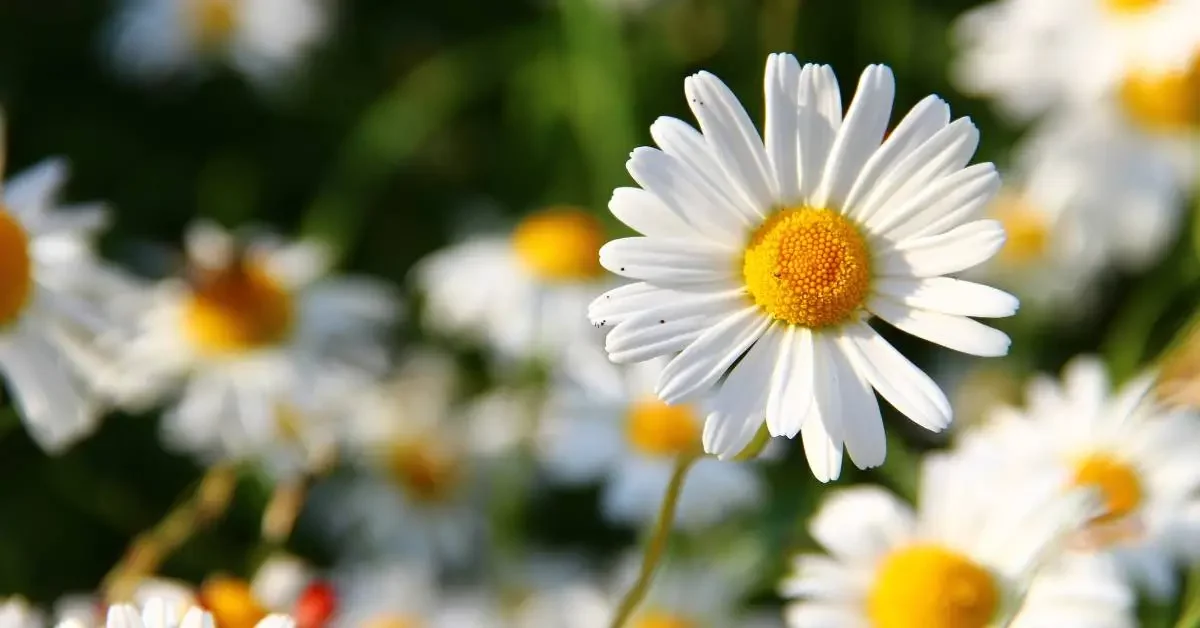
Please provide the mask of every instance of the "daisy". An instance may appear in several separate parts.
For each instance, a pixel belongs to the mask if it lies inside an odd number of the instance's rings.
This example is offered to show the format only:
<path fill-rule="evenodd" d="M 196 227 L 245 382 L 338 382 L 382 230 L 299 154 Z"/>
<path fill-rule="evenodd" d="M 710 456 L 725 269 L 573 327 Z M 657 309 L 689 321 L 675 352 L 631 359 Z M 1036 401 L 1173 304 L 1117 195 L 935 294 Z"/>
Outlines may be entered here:
<path fill-rule="evenodd" d="M 1148 394 L 1155 377 L 1146 374 L 1113 393 L 1103 366 L 1096 358 L 1078 357 L 1064 369 L 1062 385 L 1042 376 L 1029 384 L 1026 408 L 999 408 L 981 429 L 964 434 L 963 451 L 1008 468 L 1055 468 L 1066 484 L 1093 487 L 1102 492 L 1105 510 L 1078 531 L 1071 548 L 1074 552 L 1102 555 L 1115 562 L 1130 580 L 1143 584 L 1154 597 L 1167 598 L 1175 592 L 1176 566 L 1200 559 L 1200 460 L 1193 454 L 1200 443 L 1200 418 L 1186 410 L 1164 410 Z"/>
<path fill-rule="evenodd" d="M 93 431 L 98 424 L 100 409 L 82 376 L 83 365 L 76 360 L 78 349 L 112 326 L 96 299 L 104 296 L 113 288 L 115 272 L 108 269 L 93 252 L 93 241 L 107 222 L 107 211 L 97 203 L 63 207 L 58 199 L 67 178 L 66 162 L 50 159 L 13 178 L 4 185 L 0 209 L 0 331 L 0 367 L 17 410 L 32 438 L 45 450 L 56 454 Z M 4 160 L 0 153 L 0 172 Z"/>
<path fill-rule="evenodd" d="M 812 537 L 828 554 L 804 554 L 794 560 L 793 573 L 782 582 L 780 593 L 793 600 L 784 613 L 790 627 L 967 628 L 1002 626 L 1012 617 L 1039 566 L 1057 551 L 1067 533 L 1082 523 L 1095 505 L 1089 491 L 1064 492 L 1051 482 L 996 482 L 994 470 L 966 459 L 932 454 L 923 464 L 919 503 L 916 511 L 882 488 L 858 485 L 829 495 L 808 525 Z"/>
<path fill-rule="evenodd" d="M 624 524 L 643 524 L 655 519 L 678 457 L 700 453 L 704 414 L 702 404 L 665 405 L 653 392 L 666 360 L 660 359 L 628 367 L 625 373 L 626 385 L 613 394 L 566 384 L 551 396 L 539 428 L 538 455 L 552 478 L 571 483 L 603 481 L 602 509 L 607 518 Z M 745 509 L 762 502 L 765 487 L 750 466 L 707 458 L 697 461 L 690 471 L 679 498 L 675 523 L 679 528 L 694 529 L 711 525 L 736 510 Z"/>
<path fill-rule="evenodd" d="M 327 625 L 331 628 L 462 628 L 467 626 L 482 628 L 499 628 L 504 625 L 502 608 L 488 591 L 471 589 L 444 589 L 439 587 L 433 573 L 417 564 L 389 563 L 346 566 L 335 570 L 332 579 L 332 590 L 336 592 L 335 610 Z"/>
<path fill-rule="evenodd" d="M 213 628 L 218 625 L 227 626 L 244 626 L 248 628 L 295 628 L 295 622 L 289 616 L 278 614 L 264 615 L 261 619 L 253 620 L 245 616 L 227 618 L 235 623 L 227 623 L 215 619 L 213 614 L 195 606 L 188 608 L 185 613 L 180 613 L 164 600 L 155 598 L 150 600 L 142 607 L 125 604 L 117 604 L 108 608 L 106 621 L 102 624 L 108 628 Z M 85 624 L 75 621 L 66 621 L 59 624 L 59 628 L 88 628 Z"/>
<path fill-rule="evenodd" d="M 312 243 L 285 244 L 263 237 L 242 245 L 230 234 L 211 224 L 201 224 L 188 231 L 186 252 L 192 269 L 188 280 L 169 279 L 151 286 L 121 306 L 132 311 L 133 327 L 113 339 L 116 367 L 94 369 L 93 378 L 106 394 L 127 407 L 139 410 L 179 391 L 181 399 L 164 414 L 164 435 L 171 444 L 208 460 L 258 459 L 266 462 L 280 451 L 300 468 L 324 451 L 327 440 L 317 425 L 364 380 L 383 365 L 381 338 L 398 311 L 390 289 L 369 279 L 327 278 L 328 261 L 323 248 Z"/>
<path fill-rule="evenodd" d="M 587 304 L 611 283 L 598 260 L 598 252 L 607 237 L 599 219 L 577 207 L 555 207 L 532 213 L 521 220 L 505 235 L 478 235 L 429 256 L 414 271 L 417 284 L 425 297 L 425 321 L 439 332 L 464 336 L 487 347 L 503 362 L 537 360 L 594 363 L 591 347 L 600 343 L 599 336 L 583 322 Z"/>
<path fill-rule="evenodd" d="M 44 613 L 32 605 L 24 598 L 19 595 L 0 599 L 0 625 L 4 628 L 43 628 L 46 624 Z"/>
<path fill-rule="evenodd" d="M 728 458 L 749 444 L 764 419 L 771 436 L 802 436 L 810 467 L 821 482 L 839 477 L 844 443 L 853 463 L 863 468 L 881 465 L 887 452 L 882 421 L 872 388 L 919 425 L 938 432 L 951 422 L 951 408 L 943 392 L 867 323 L 874 316 L 906 332 L 959 351 L 988 357 L 1007 353 L 1009 337 L 968 317 L 1001 317 L 1015 313 L 1017 299 L 990 287 L 946 277 L 987 260 L 1002 248 L 1006 236 L 999 222 L 978 218 L 1000 184 L 992 163 L 968 166 L 979 136 L 969 119 L 950 120 L 948 106 L 934 95 L 923 99 L 885 138 L 895 87 L 890 69 L 872 65 L 862 74 L 857 95 L 844 116 L 837 83 L 829 66 L 801 65 L 790 55 L 772 55 L 767 61 L 765 145 L 738 101 L 717 77 L 703 72 L 687 79 L 684 90 L 703 133 L 676 119 L 660 118 L 650 129 L 660 149 L 638 148 L 627 167 L 642 188 L 618 188 L 609 206 L 615 216 L 646 236 L 612 240 L 600 250 L 600 262 L 612 272 L 637 281 L 598 297 L 588 312 L 594 324 L 610 328 L 605 345 L 613 361 L 625 363 L 680 352 L 663 370 L 655 392 L 671 405 L 717 389 L 703 432 L 704 450 Z"/>
<path fill-rule="evenodd" d="M 119 71 L 138 79 L 161 80 L 178 74 L 195 73 L 213 61 L 226 62 L 259 84 L 271 85 L 292 72 L 309 50 L 323 38 L 331 20 L 326 0 L 125 0 L 111 26 L 106 43 L 113 63 Z"/>
<path fill-rule="evenodd" d="M 1056 559 L 1042 568 L 1031 582 L 1020 610 L 1009 626 L 1013 628 L 1059 628 L 1063 626 L 1078 626 L 1092 628 L 1134 628 L 1139 625 L 1136 614 L 1137 596 L 1123 576 L 1109 561 L 1097 560 L 1092 556 L 1075 555 Z"/>

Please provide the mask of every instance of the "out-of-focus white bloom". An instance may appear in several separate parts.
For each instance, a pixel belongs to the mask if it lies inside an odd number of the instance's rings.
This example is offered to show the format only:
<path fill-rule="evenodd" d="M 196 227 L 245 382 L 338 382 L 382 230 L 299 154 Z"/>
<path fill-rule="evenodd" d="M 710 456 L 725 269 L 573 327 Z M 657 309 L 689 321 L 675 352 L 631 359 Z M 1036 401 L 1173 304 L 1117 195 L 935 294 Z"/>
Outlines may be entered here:
<path fill-rule="evenodd" d="M 264 614 L 259 620 L 254 620 L 245 615 L 237 617 L 239 623 L 231 624 L 214 621 L 214 614 L 196 606 L 192 606 L 183 611 L 167 601 L 159 598 L 152 598 L 140 607 L 128 604 L 115 604 L 108 608 L 105 622 L 101 624 L 107 628 L 214 628 L 218 625 L 229 625 L 250 626 L 256 628 L 295 628 L 295 622 L 291 617 L 280 614 Z M 68 620 L 60 623 L 58 628 L 92 628 L 92 626 L 76 620 Z"/>
<path fill-rule="evenodd" d="M 43 628 L 46 624 L 46 618 L 44 613 L 30 604 L 25 598 L 17 596 L 0 599 L 0 628 Z"/>
<path fill-rule="evenodd" d="M 1200 2 L 1189 0 L 997 0 L 965 14 L 955 28 L 962 50 L 952 75 L 965 91 L 994 97 L 1005 112 L 1024 120 L 1061 106 L 1094 107 L 1097 101 L 1123 91 L 1127 93 L 1145 88 L 1137 83 L 1147 71 L 1163 71 L 1184 66 L 1200 43 Z"/>
<path fill-rule="evenodd" d="M 797 599 L 784 612 L 790 627 L 865 627 L 981 628 L 1006 625 L 1039 567 L 1059 550 L 1066 536 L 1085 522 L 1096 506 L 1094 496 L 1088 491 L 1066 491 L 1050 477 L 1038 476 L 1038 482 L 999 481 L 994 470 L 967 458 L 931 454 L 924 463 L 917 511 L 882 488 L 863 485 L 831 493 L 810 523 L 809 532 L 829 555 L 804 554 L 795 560 L 794 573 L 781 584 L 782 595 Z"/>
<path fill-rule="evenodd" d="M 1062 557 L 1045 566 L 1036 574 L 1026 594 L 1020 611 L 1010 624 L 1010 628 L 1060 628 L 1064 626 L 1079 626 L 1091 628 L 1134 628 L 1139 625 L 1136 616 L 1136 595 L 1118 569 L 1109 561 L 1086 555 L 1072 555 Z"/>
<path fill-rule="evenodd" d="M 503 610 L 495 597 L 485 590 L 441 590 L 431 572 L 416 564 L 384 563 L 373 565 L 358 565 L 335 571 L 331 579 L 337 596 L 336 611 L 328 625 L 332 628 L 362 628 L 366 627 L 391 628 L 496 628 L 510 625 L 503 621 Z"/>
<path fill-rule="evenodd" d="M 292 72 L 308 51 L 324 37 L 330 18 L 328 0 L 124 0 L 124 4 L 111 25 L 106 44 L 113 63 L 119 71 L 139 79 L 160 80 L 174 75 L 197 72 L 215 59 L 227 63 L 262 85 L 270 85 Z"/>
<path fill-rule="evenodd" d="M 407 361 L 392 380 L 362 392 L 344 427 L 348 457 L 357 467 L 357 474 L 329 478 L 313 492 L 313 509 L 321 524 L 347 554 L 368 558 L 392 554 L 455 563 L 469 559 L 485 524 L 480 483 L 484 480 L 469 438 L 464 436 L 462 418 L 454 405 L 456 381 L 451 363 L 437 354 L 418 354 Z"/>
<path fill-rule="evenodd" d="M 1103 365 L 1096 359 L 1082 356 L 1066 366 L 1062 384 L 1041 376 L 1029 384 L 1026 409 L 1002 408 L 981 429 L 964 434 L 963 447 L 965 454 L 1005 469 L 1047 469 L 1061 479 L 1064 485 L 1094 487 L 1102 494 L 1105 510 L 1078 531 L 1070 548 L 1075 552 L 1100 555 L 1116 562 L 1130 580 L 1145 585 L 1151 594 L 1164 599 L 1176 590 L 1176 566 L 1200 559 L 1200 458 L 1194 455 L 1200 444 L 1200 418 L 1185 410 L 1163 410 L 1148 395 L 1154 376 L 1145 374 L 1113 394 Z"/>
<path fill-rule="evenodd" d="M 602 506 L 604 515 L 617 522 L 641 524 L 655 520 L 678 457 L 700 453 L 705 407 L 699 404 L 666 405 L 653 392 L 666 360 L 661 359 L 629 366 L 625 372 L 626 385 L 615 391 L 591 390 L 565 383 L 552 395 L 539 428 L 538 449 L 541 461 L 554 479 L 567 482 L 603 481 Z M 764 497 L 760 479 L 749 465 L 703 457 L 690 469 L 678 503 L 675 524 L 682 528 L 697 529 L 714 523 L 733 511 L 755 505 Z"/>
<path fill-rule="evenodd" d="M 414 275 L 425 296 L 425 319 L 430 326 L 445 333 L 463 335 L 493 351 L 502 361 L 539 359 L 584 368 L 593 363 L 602 336 L 587 324 L 585 316 L 588 303 L 611 283 L 598 262 L 598 252 L 606 237 L 601 221 L 580 208 L 558 207 L 529 214 L 506 235 L 477 236 L 433 254 L 418 265 Z"/>
<path fill-rule="evenodd" d="M 150 287 L 125 305 L 133 319 L 132 329 L 112 339 L 117 365 L 96 368 L 93 378 L 101 389 L 122 404 L 138 409 L 181 390 L 181 399 L 164 414 L 164 436 L 170 444 L 211 460 L 253 458 L 280 474 L 298 473 L 323 458 L 334 437 L 325 422 L 339 418 L 350 397 L 386 361 L 381 340 L 397 314 L 397 303 L 388 287 L 368 279 L 327 277 L 329 263 L 323 247 L 310 243 L 285 244 L 261 237 L 241 247 L 230 234 L 211 224 L 201 224 L 189 230 L 186 247 L 192 274 L 185 280 L 168 279 Z"/>
<path fill-rule="evenodd" d="M 968 118 L 951 121 L 948 105 L 934 95 L 923 99 L 888 132 L 896 86 L 888 67 L 873 64 L 862 73 L 854 100 L 844 110 L 837 79 L 829 66 L 801 65 L 789 54 L 770 55 L 765 72 L 766 118 L 762 135 L 731 91 L 716 77 L 703 71 L 685 80 L 685 92 L 701 131 L 673 118 L 661 118 L 650 127 L 658 148 L 635 149 L 627 168 L 641 187 L 616 189 L 609 208 L 621 220 L 645 236 L 611 240 L 600 251 L 600 262 L 610 271 L 636 281 L 601 295 L 588 310 L 594 325 L 611 328 L 605 346 L 612 360 L 623 364 L 674 355 L 660 376 L 656 393 L 671 405 L 715 393 L 703 432 L 704 449 L 725 459 L 743 450 L 764 423 L 772 436 L 801 437 L 811 470 L 821 482 L 839 477 L 844 451 L 860 469 L 882 465 L 887 447 L 876 391 L 912 421 L 935 432 L 951 423 L 951 407 L 938 386 L 867 323 L 873 317 L 920 338 L 975 356 L 1006 355 L 1011 340 L 1003 333 L 973 319 L 1012 316 L 1019 302 L 1006 292 L 951 277 L 994 256 L 1006 240 L 1002 225 L 979 217 L 1000 185 L 992 163 L 970 164 L 980 135 Z"/>

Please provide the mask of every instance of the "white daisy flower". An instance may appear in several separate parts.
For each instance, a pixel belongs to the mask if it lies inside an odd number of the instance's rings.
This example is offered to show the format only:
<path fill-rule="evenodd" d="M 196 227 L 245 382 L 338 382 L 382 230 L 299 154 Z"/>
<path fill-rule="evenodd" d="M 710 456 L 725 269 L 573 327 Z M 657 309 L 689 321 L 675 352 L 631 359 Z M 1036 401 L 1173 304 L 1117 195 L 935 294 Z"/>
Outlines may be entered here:
<path fill-rule="evenodd" d="M 573 483 L 603 481 L 602 509 L 607 518 L 624 524 L 641 524 L 655 520 L 678 457 L 699 453 L 705 413 L 701 404 L 666 405 L 653 392 L 666 360 L 660 359 L 631 366 L 625 371 L 626 386 L 610 393 L 563 384 L 551 397 L 539 427 L 538 453 L 552 479 Z M 751 507 L 763 500 L 765 488 L 752 468 L 748 465 L 705 458 L 693 464 L 680 495 L 675 522 L 679 528 L 694 529 L 710 526 L 734 511 Z"/>
<path fill-rule="evenodd" d="M 994 482 L 995 471 L 968 459 L 933 454 L 924 461 L 917 511 L 881 487 L 863 486 L 844 489 L 829 495 L 810 523 L 809 533 L 828 554 L 809 554 L 796 557 L 792 573 L 780 586 L 781 595 L 795 599 L 784 612 L 790 627 L 961 628 L 1004 627 L 1016 611 L 1039 566 L 1058 551 L 1066 535 L 1084 522 L 1096 504 L 1088 491 L 1065 492 L 1052 482 Z"/>
<path fill-rule="evenodd" d="M 1122 575 L 1110 561 L 1098 560 L 1093 556 L 1074 555 L 1060 558 L 1043 567 L 1031 582 L 1020 610 L 1009 626 L 1013 628 L 1060 628 L 1064 626 L 1077 626 L 1091 628 L 1134 628 L 1139 625 L 1136 615 L 1136 595 Z"/>
<path fill-rule="evenodd" d="M 187 252 L 192 271 L 188 280 L 168 279 L 153 286 L 126 306 L 136 308 L 134 329 L 114 339 L 117 368 L 97 369 L 94 378 L 105 392 L 129 407 L 145 406 L 179 390 L 182 398 L 164 414 L 164 435 L 170 443 L 211 460 L 254 458 L 266 462 L 268 467 L 299 467 L 325 449 L 328 440 L 318 421 L 331 415 L 330 406 L 342 401 L 385 361 L 380 339 L 397 316 L 397 303 L 386 285 L 362 278 L 327 278 L 328 262 L 323 248 L 311 243 L 282 244 L 272 239 L 259 238 L 241 248 L 229 233 L 205 223 L 188 231 Z M 291 458 L 299 464 L 274 464 L 270 460 Z"/>
<path fill-rule="evenodd" d="M 295 621 L 286 615 L 278 614 L 264 615 L 261 619 L 253 620 L 246 616 L 236 616 L 237 623 L 224 623 L 214 618 L 214 614 L 196 606 L 189 607 L 185 612 L 180 613 L 173 605 L 162 599 L 152 598 L 141 607 L 125 604 L 116 604 L 108 608 L 106 620 L 102 625 L 108 628 L 213 628 L 218 625 L 246 626 L 250 628 L 295 628 Z M 59 624 L 59 628 L 87 628 L 87 625 L 76 621 L 66 621 Z"/>
<path fill-rule="evenodd" d="M 227 63 L 260 84 L 270 86 L 292 72 L 309 50 L 323 38 L 330 22 L 329 3 L 324 0 L 126 0 L 113 21 L 106 43 L 116 69 L 137 79 L 160 80 L 179 74 L 194 74 L 214 60 Z"/>
<path fill-rule="evenodd" d="M 978 219 L 1000 184 L 992 163 L 969 166 L 979 134 L 968 118 L 951 122 L 948 106 L 934 95 L 923 99 L 885 138 L 895 85 L 886 66 L 869 66 L 844 117 L 836 78 L 829 66 L 801 65 L 790 55 L 772 55 L 767 61 L 765 145 L 743 108 L 719 78 L 704 72 L 688 78 L 684 87 L 703 134 L 677 119 L 660 118 L 650 129 L 660 149 L 638 148 L 627 167 L 642 187 L 617 189 L 609 207 L 618 218 L 646 236 L 610 241 L 599 253 L 604 268 L 638 281 L 606 293 L 590 306 L 589 316 L 596 325 L 611 327 L 605 347 L 615 362 L 636 362 L 681 351 L 664 369 L 656 393 L 671 405 L 717 389 L 703 433 L 704 450 L 727 458 L 748 445 L 764 420 L 771 435 L 802 436 L 810 467 L 823 482 L 839 476 L 844 444 L 857 467 L 881 465 L 886 453 L 885 435 L 873 388 L 917 424 L 937 432 L 951 423 L 951 408 L 940 388 L 867 324 L 873 316 L 912 334 L 960 351 L 986 357 L 1006 354 L 1008 336 L 967 317 L 1008 317 L 1018 308 L 1016 298 L 989 287 L 946 277 L 987 260 L 1002 248 L 1006 236 L 999 222 Z"/>
<path fill-rule="evenodd" d="M 19 595 L 0 599 L 0 628 L 43 628 L 46 624 L 45 613 L 33 606 L 24 598 Z"/>
<path fill-rule="evenodd" d="M 97 203 L 63 207 L 57 200 L 68 176 L 66 162 L 50 159 L 13 178 L 5 184 L 0 209 L 0 315 L 0 368 L 16 407 L 31 437 L 46 451 L 59 452 L 96 429 L 101 411 L 83 377 L 83 364 L 77 361 L 78 350 L 112 326 L 97 298 L 107 298 L 117 272 L 109 270 L 92 251 L 93 240 L 107 223 L 107 211 Z M 0 172 L 4 160 L 0 153 Z"/>
<path fill-rule="evenodd" d="M 441 589 L 430 571 L 414 564 L 385 563 L 373 565 L 357 565 L 335 570 L 332 581 L 337 598 L 336 611 L 327 625 L 331 628 L 497 628 L 505 626 L 502 607 L 489 592 L 474 589 L 452 590 Z"/>
<path fill-rule="evenodd" d="M 1028 387 L 1026 409 L 1000 408 L 981 429 L 964 434 L 963 447 L 967 453 L 1007 468 L 1052 469 L 1069 485 L 1096 487 L 1104 498 L 1105 511 L 1082 527 L 1072 546 L 1073 551 L 1105 555 L 1117 563 L 1131 580 L 1145 585 L 1151 594 L 1165 599 L 1175 591 L 1176 567 L 1200 558 L 1200 460 L 1193 454 L 1200 445 L 1200 418 L 1185 410 L 1163 410 L 1148 396 L 1154 377 L 1147 374 L 1125 385 L 1119 392 L 1113 394 L 1103 365 L 1093 357 L 1076 358 L 1065 368 L 1061 385 L 1045 377 L 1036 378 Z"/>
<path fill-rule="evenodd" d="M 1200 4 L 1197 0 L 1063 0 L 1049 3 L 1041 0 L 997 0 L 964 14 L 955 29 L 962 50 L 952 75 L 966 92 L 993 96 L 1004 111 L 1023 120 L 1061 106 L 1094 106 L 1097 99 L 1121 92 L 1140 102 L 1148 73 L 1182 66 L 1200 45 Z M 1141 104 L 1151 109 L 1169 108 L 1178 113 L 1183 112 L 1177 105 L 1145 101 Z"/>
<path fill-rule="evenodd" d="M 419 287 L 424 294 L 427 324 L 444 333 L 462 335 L 485 346 L 503 361 L 543 359 L 559 362 L 590 364 L 601 337 L 583 321 L 588 303 L 611 283 L 596 257 L 607 236 L 599 220 L 581 208 L 555 207 L 527 215 L 506 235 L 477 236 L 437 252 L 422 261 L 414 272 Z"/>

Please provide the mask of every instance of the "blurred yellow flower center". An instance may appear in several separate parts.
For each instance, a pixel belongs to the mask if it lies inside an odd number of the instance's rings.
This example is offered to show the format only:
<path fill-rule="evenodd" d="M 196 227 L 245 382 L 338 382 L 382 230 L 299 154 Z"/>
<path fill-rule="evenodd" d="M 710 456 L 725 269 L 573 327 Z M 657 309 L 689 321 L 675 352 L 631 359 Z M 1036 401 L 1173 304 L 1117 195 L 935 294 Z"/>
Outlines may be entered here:
<path fill-rule="evenodd" d="M 1115 13 L 1134 13 L 1146 11 L 1155 7 L 1163 2 L 1163 0 L 1106 0 L 1106 4 L 1109 10 Z"/>
<path fill-rule="evenodd" d="M 1002 263 L 1011 266 L 1023 266 L 1037 261 L 1043 258 L 1049 247 L 1051 224 L 1047 214 L 1020 198 L 1012 195 L 1003 195 L 992 205 L 991 215 L 1002 224 L 1006 232 L 1006 240 L 999 254 L 999 258 Z"/>
<path fill-rule="evenodd" d="M 33 290 L 33 271 L 29 248 L 29 238 L 24 228 L 6 208 L 0 205 L 0 326 L 11 324 L 21 315 L 29 301 Z"/>
<path fill-rule="evenodd" d="M 384 615 L 369 619 L 362 623 L 361 628 L 421 628 L 422 622 L 417 619 L 408 616 L 392 615 Z"/>
<path fill-rule="evenodd" d="M 191 26 L 195 36 L 201 47 L 212 47 L 220 45 L 227 41 L 232 35 L 237 26 L 237 3 L 241 0 L 189 0 Z"/>
<path fill-rule="evenodd" d="M 242 263 L 236 263 L 225 269 L 205 272 L 195 279 L 184 311 L 185 331 L 192 342 L 201 352 L 212 355 L 236 354 L 277 344 L 285 340 L 292 330 L 294 314 L 292 296 L 272 278 L 259 268 Z"/>
<path fill-rule="evenodd" d="M 692 620 L 668 613 L 659 611 L 651 611 L 641 615 L 630 622 L 631 628 L 698 628 L 698 625 Z"/>
<path fill-rule="evenodd" d="M 1126 77 L 1120 87 L 1120 100 L 1126 112 L 1136 124 L 1148 131 L 1162 133 L 1174 133 L 1200 130 L 1200 50 L 1186 67 L 1175 71 L 1155 73 L 1135 73 Z"/>
<path fill-rule="evenodd" d="M 518 224 L 512 235 L 512 244 L 521 263 L 533 274 L 544 281 L 577 281 L 593 279 L 603 275 L 599 261 L 599 250 L 604 243 L 605 237 L 603 226 L 594 216 L 582 210 L 570 208 L 555 208 L 531 214 Z"/>
<path fill-rule="evenodd" d="M 218 628 L 252 628 L 269 613 L 255 597 L 249 584 L 243 580 L 229 577 L 215 577 L 207 580 L 200 588 L 199 599 L 204 608 L 212 614 Z"/>
<path fill-rule="evenodd" d="M 754 233 L 744 253 L 742 268 L 747 289 L 753 301 L 773 318 L 790 324 L 811 328 L 819 328 L 844 322 L 862 307 L 869 293 L 871 274 L 870 257 L 866 242 L 855 225 L 836 211 L 806 207 L 798 207 L 781 210 L 764 222 Z"/>
<path fill-rule="evenodd" d="M 646 398 L 633 403 L 629 409 L 626 419 L 626 432 L 629 443 L 639 452 L 654 456 L 674 456 L 693 451 L 699 447 L 701 435 L 701 424 L 694 407 L 684 404 L 670 406 L 656 398 Z"/>
<path fill-rule="evenodd" d="M 1110 455 L 1102 453 L 1095 453 L 1082 457 L 1075 462 L 1073 481 L 1074 486 L 1092 487 L 1101 492 L 1105 512 L 1093 520 L 1097 523 L 1109 523 L 1125 517 L 1137 509 L 1142 502 L 1143 494 L 1141 482 L 1135 469 L 1130 465 Z"/>
<path fill-rule="evenodd" d="M 454 453 L 429 442 L 412 441 L 394 444 L 386 461 L 393 480 L 408 496 L 417 501 L 430 503 L 443 501 L 453 494 L 462 479 L 462 470 L 460 462 Z"/>
<path fill-rule="evenodd" d="M 959 553 L 936 545 L 913 545 L 896 550 L 884 558 L 877 571 L 867 599 L 867 611 L 873 628 L 982 628 L 989 625 L 999 606 L 1000 592 L 995 579 L 986 569 Z"/>

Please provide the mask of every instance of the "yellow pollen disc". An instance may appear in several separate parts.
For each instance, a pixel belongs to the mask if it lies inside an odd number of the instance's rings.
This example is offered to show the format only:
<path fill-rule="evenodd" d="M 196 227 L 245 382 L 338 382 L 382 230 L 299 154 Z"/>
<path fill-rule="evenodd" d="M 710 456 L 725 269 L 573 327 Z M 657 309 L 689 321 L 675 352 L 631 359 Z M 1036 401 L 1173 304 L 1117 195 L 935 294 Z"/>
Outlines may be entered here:
<path fill-rule="evenodd" d="M 1002 223 L 1006 233 L 1006 241 L 999 254 L 999 260 L 1004 264 L 1010 266 L 1023 266 L 1043 259 L 1049 248 L 1051 224 L 1047 214 L 1018 197 L 1006 194 L 997 199 L 991 208 L 990 213 L 994 218 Z"/>
<path fill-rule="evenodd" d="M 1000 592 L 995 579 L 986 569 L 959 553 L 936 545 L 914 545 L 896 550 L 884 558 L 877 571 L 867 599 L 867 610 L 873 628 L 983 628 L 991 622 L 999 606 Z"/>
<path fill-rule="evenodd" d="M 237 3 L 241 0 L 188 0 L 190 11 L 190 26 L 201 48 L 212 48 L 223 44 L 230 38 L 237 27 Z"/>
<path fill-rule="evenodd" d="M 1127 14 L 1147 11 L 1161 4 L 1164 0 L 1106 0 L 1106 5 L 1109 10 L 1115 13 Z"/>
<path fill-rule="evenodd" d="M 626 419 L 626 433 L 629 443 L 639 452 L 653 456 L 675 456 L 696 450 L 700 446 L 701 434 L 701 426 L 700 417 L 692 406 L 684 404 L 671 406 L 656 398 L 651 397 L 637 401 L 630 406 Z"/>
<path fill-rule="evenodd" d="M 649 611 L 632 620 L 630 624 L 631 628 L 699 628 L 695 621 L 672 614 L 658 611 Z"/>
<path fill-rule="evenodd" d="M 372 618 L 362 623 L 361 628 L 421 628 L 422 622 L 412 617 L 395 615 L 385 615 Z"/>
<path fill-rule="evenodd" d="M 1138 125 L 1150 132 L 1165 133 L 1174 133 L 1200 130 L 1200 51 L 1197 51 L 1186 68 L 1171 72 L 1151 73 L 1135 73 L 1125 78 L 1120 87 L 1120 100 L 1127 114 Z"/>
<path fill-rule="evenodd" d="M 269 613 L 255 597 L 249 584 L 244 580 L 228 577 L 215 577 L 207 580 L 200 588 L 199 599 L 203 607 L 212 614 L 218 628 L 252 628 Z"/>
<path fill-rule="evenodd" d="M 385 462 L 394 482 L 404 490 L 406 494 L 416 501 L 428 503 L 443 501 L 453 494 L 462 479 L 463 470 L 456 456 L 451 452 L 427 442 L 414 441 L 398 443 L 393 446 Z"/>
<path fill-rule="evenodd" d="M 185 331 L 195 347 L 205 354 L 214 355 L 236 354 L 277 344 L 285 340 L 291 332 L 294 316 L 292 296 L 272 278 L 255 266 L 239 263 L 222 270 L 206 272 L 195 280 L 184 310 Z"/>
<path fill-rule="evenodd" d="M 1131 465 L 1103 452 L 1083 456 L 1075 462 L 1074 468 L 1073 485 L 1083 487 L 1093 487 L 1101 493 L 1105 511 L 1093 520 L 1094 523 L 1105 524 L 1119 520 L 1133 513 L 1141 504 L 1143 497 L 1142 484 L 1136 471 Z"/>
<path fill-rule="evenodd" d="M 33 278 L 28 236 L 22 225 L 4 207 L 0 205 L 0 327 L 13 323 L 24 310 L 33 291 Z"/>
<path fill-rule="evenodd" d="M 533 274 L 544 281 L 578 281 L 598 278 L 604 273 L 599 261 L 599 250 L 606 240 L 602 224 L 592 215 L 582 210 L 571 208 L 554 208 L 531 214 L 517 225 L 512 236 L 512 244 L 521 263 Z"/>
<path fill-rule="evenodd" d="M 862 306 L 869 292 L 871 275 L 869 250 L 864 239 L 855 225 L 836 211 L 807 207 L 783 209 L 769 218 L 754 233 L 744 253 L 742 268 L 747 289 L 754 302 L 773 318 L 790 324 L 811 328 L 819 328 L 844 322 Z"/>

